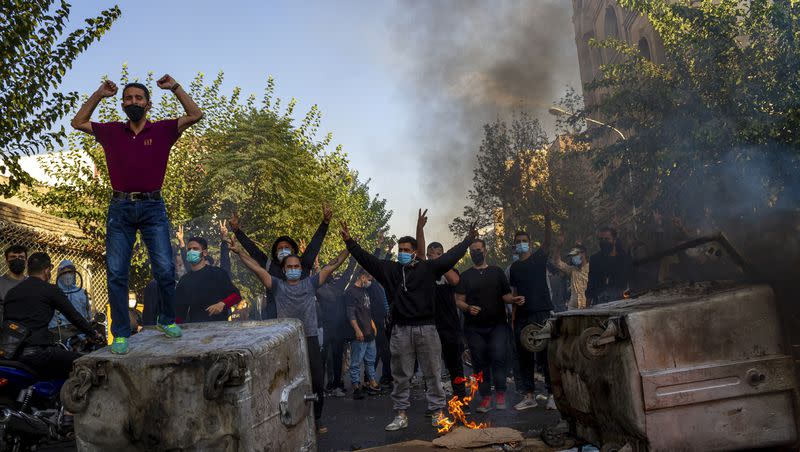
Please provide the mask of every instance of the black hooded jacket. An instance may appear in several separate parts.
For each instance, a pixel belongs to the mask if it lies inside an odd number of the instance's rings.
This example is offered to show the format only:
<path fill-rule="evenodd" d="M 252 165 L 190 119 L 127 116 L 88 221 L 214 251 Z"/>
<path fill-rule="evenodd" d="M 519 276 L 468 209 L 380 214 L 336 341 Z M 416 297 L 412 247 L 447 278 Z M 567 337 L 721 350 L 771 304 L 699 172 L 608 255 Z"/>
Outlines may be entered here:
<path fill-rule="evenodd" d="M 466 239 L 435 260 L 417 261 L 405 266 L 395 261 L 382 260 L 363 250 L 354 240 L 350 239 L 346 243 L 348 250 L 358 263 L 382 285 L 386 292 L 390 307 L 393 322 L 399 325 L 435 325 L 435 314 L 436 282 L 448 271 L 455 266 L 464 255 L 469 247 L 470 241 Z"/>

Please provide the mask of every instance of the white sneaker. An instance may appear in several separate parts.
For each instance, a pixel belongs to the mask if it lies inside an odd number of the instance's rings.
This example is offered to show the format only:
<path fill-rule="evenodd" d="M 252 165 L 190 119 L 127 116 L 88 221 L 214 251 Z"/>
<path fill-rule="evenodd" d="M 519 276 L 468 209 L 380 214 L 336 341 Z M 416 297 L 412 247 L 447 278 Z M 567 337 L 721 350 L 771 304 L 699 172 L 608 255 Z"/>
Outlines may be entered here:
<path fill-rule="evenodd" d="M 408 420 L 407 416 L 403 416 L 397 415 L 390 424 L 388 424 L 385 428 L 386 431 L 395 431 L 409 427 L 408 426 Z"/>
<path fill-rule="evenodd" d="M 554 400 L 553 396 L 551 395 L 548 399 L 546 407 L 547 410 L 558 410 L 558 409 Z"/>
<path fill-rule="evenodd" d="M 514 407 L 515 410 L 522 411 L 527 409 L 534 408 L 538 406 L 538 404 L 531 395 L 526 395 L 523 400 L 516 404 Z"/>
<path fill-rule="evenodd" d="M 542 393 L 535 395 L 535 397 L 536 401 L 543 402 L 545 402 L 549 400 L 549 395 Z"/>

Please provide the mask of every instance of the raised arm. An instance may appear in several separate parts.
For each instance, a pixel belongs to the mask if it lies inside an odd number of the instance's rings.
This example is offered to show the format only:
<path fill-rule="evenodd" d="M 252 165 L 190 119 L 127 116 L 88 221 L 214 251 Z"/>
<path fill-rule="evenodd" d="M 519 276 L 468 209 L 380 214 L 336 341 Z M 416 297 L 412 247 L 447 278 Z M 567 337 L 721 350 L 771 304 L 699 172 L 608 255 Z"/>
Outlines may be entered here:
<path fill-rule="evenodd" d="M 323 267 L 320 272 L 319 277 L 319 284 L 322 285 L 330 275 L 334 271 L 341 266 L 343 262 L 347 259 L 349 253 L 347 249 L 341 251 L 334 261 Z"/>
<path fill-rule="evenodd" d="M 427 260 L 426 251 L 426 245 L 424 232 L 424 228 L 427 223 L 427 209 L 423 212 L 421 208 L 419 210 L 416 228 L 416 236 L 418 253 L 417 254 L 417 258 L 420 260 Z"/>
<path fill-rule="evenodd" d="M 338 293 L 342 293 L 351 279 L 357 265 L 355 258 L 350 257 L 347 268 L 346 268 L 341 277 L 335 284 L 334 288 Z"/>
<path fill-rule="evenodd" d="M 231 237 L 229 245 L 231 251 L 238 255 L 243 263 L 260 279 L 264 286 L 271 289 L 272 285 L 272 278 L 268 271 L 254 259 L 241 250 L 235 240 Z"/>
<path fill-rule="evenodd" d="M 471 243 L 477 236 L 477 223 L 473 223 L 470 227 L 470 229 L 463 241 L 452 248 L 435 260 L 429 261 L 438 277 L 443 275 L 453 268 L 466 253 Z"/>
<path fill-rule="evenodd" d="M 233 213 L 229 221 L 231 228 L 234 232 L 236 238 L 247 253 L 263 267 L 266 268 L 269 258 L 240 228 L 239 218 L 237 214 Z"/>
<path fill-rule="evenodd" d="M 550 252 L 551 239 L 552 235 L 552 221 L 548 204 L 545 201 L 544 206 L 544 229 L 545 227 L 544 236 L 544 240 L 542 244 L 542 249 L 546 252 Z"/>
<path fill-rule="evenodd" d="M 358 244 L 350 235 L 349 229 L 346 223 L 342 221 L 341 226 L 341 235 L 347 247 L 347 249 L 353 257 L 362 267 L 385 287 L 388 285 L 388 279 L 385 270 L 385 266 L 391 263 L 379 259 L 362 249 Z"/>
<path fill-rule="evenodd" d="M 232 277 L 230 256 L 229 249 L 229 245 L 226 239 L 227 239 L 229 235 L 228 230 L 225 224 L 225 220 L 220 220 L 220 232 L 221 236 L 220 251 L 220 267 L 229 275 L 227 276 Z"/>
<path fill-rule="evenodd" d="M 178 123 L 177 125 L 179 134 L 183 133 L 188 128 L 202 119 L 203 113 L 187 92 L 183 89 L 181 85 L 177 82 L 169 75 L 167 73 L 157 81 L 157 85 L 164 90 L 169 90 L 173 92 L 184 109 L 185 115 L 178 118 Z"/>
<path fill-rule="evenodd" d="M 323 220 L 309 243 L 301 258 L 301 264 L 304 269 L 309 269 L 313 268 L 316 259 L 320 251 L 329 228 L 329 224 L 333 213 L 330 207 L 326 203 L 323 207 Z"/>
<path fill-rule="evenodd" d="M 105 80 L 100 86 L 88 99 L 80 108 L 70 123 L 74 129 L 91 134 L 93 134 L 91 122 L 91 117 L 93 112 L 102 100 L 102 99 L 116 95 L 118 89 L 115 83 L 109 80 Z"/>

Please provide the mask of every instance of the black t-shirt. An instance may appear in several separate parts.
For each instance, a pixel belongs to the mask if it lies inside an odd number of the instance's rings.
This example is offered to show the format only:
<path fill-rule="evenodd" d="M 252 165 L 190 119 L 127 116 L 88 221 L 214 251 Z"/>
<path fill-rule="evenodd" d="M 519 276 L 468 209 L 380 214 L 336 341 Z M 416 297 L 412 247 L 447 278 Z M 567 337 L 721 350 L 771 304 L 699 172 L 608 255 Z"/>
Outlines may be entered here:
<path fill-rule="evenodd" d="M 525 303 L 517 308 L 518 314 L 521 309 L 523 313 L 533 313 L 553 310 L 553 305 L 551 301 L 549 289 L 547 283 L 547 272 L 546 274 L 548 256 L 543 250 L 539 249 L 525 260 L 520 260 L 512 264 L 510 268 L 510 275 L 509 279 L 510 285 L 516 289 L 518 295 L 525 297 Z"/>
<path fill-rule="evenodd" d="M 475 316 L 465 312 L 465 327 L 487 327 L 507 322 L 505 303 L 502 298 L 505 295 L 511 293 L 510 285 L 502 269 L 494 265 L 480 270 L 472 267 L 462 273 L 459 284 L 456 289 L 456 293 L 466 295 L 466 303 L 480 307 L 481 311 Z"/>
<path fill-rule="evenodd" d="M 350 321 L 355 319 L 364 337 L 365 342 L 375 339 L 374 332 L 372 326 L 372 316 L 370 307 L 371 301 L 368 290 L 352 285 L 345 294 L 348 324 L 355 335 Z"/>
<path fill-rule="evenodd" d="M 226 321 L 230 314 L 227 306 L 221 313 L 211 316 L 205 311 L 208 307 L 222 301 L 234 293 L 238 294 L 239 290 L 234 286 L 226 271 L 220 268 L 206 265 L 202 269 L 188 273 L 179 280 L 176 288 L 175 297 L 178 317 L 182 317 L 186 323 L 216 321 Z"/>
<path fill-rule="evenodd" d="M 461 322 L 454 298 L 455 287 L 450 285 L 443 276 L 437 283 L 436 290 L 436 299 L 435 314 L 436 326 L 440 336 L 445 335 L 455 336 L 457 338 L 461 328 Z"/>

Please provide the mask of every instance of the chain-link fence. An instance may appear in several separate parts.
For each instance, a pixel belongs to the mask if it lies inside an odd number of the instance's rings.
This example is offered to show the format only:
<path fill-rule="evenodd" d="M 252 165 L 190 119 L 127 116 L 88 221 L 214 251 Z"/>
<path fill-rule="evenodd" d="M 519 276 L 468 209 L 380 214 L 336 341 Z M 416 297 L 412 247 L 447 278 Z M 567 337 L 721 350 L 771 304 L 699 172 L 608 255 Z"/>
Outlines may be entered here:
<path fill-rule="evenodd" d="M 106 268 L 102 245 L 92 246 L 81 240 L 64 235 L 50 233 L 19 225 L 0 219 L 0 251 L 4 252 L 10 245 L 23 245 L 27 247 L 29 255 L 34 252 L 47 252 L 52 259 L 53 265 L 57 267 L 62 260 L 69 259 L 75 264 L 76 270 L 80 273 L 83 287 L 89 294 L 94 312 L 105 312 L 108 301 L 106 274 Z M 8 271 L 5 259 L 0 259 L 0 275 Z"/>

